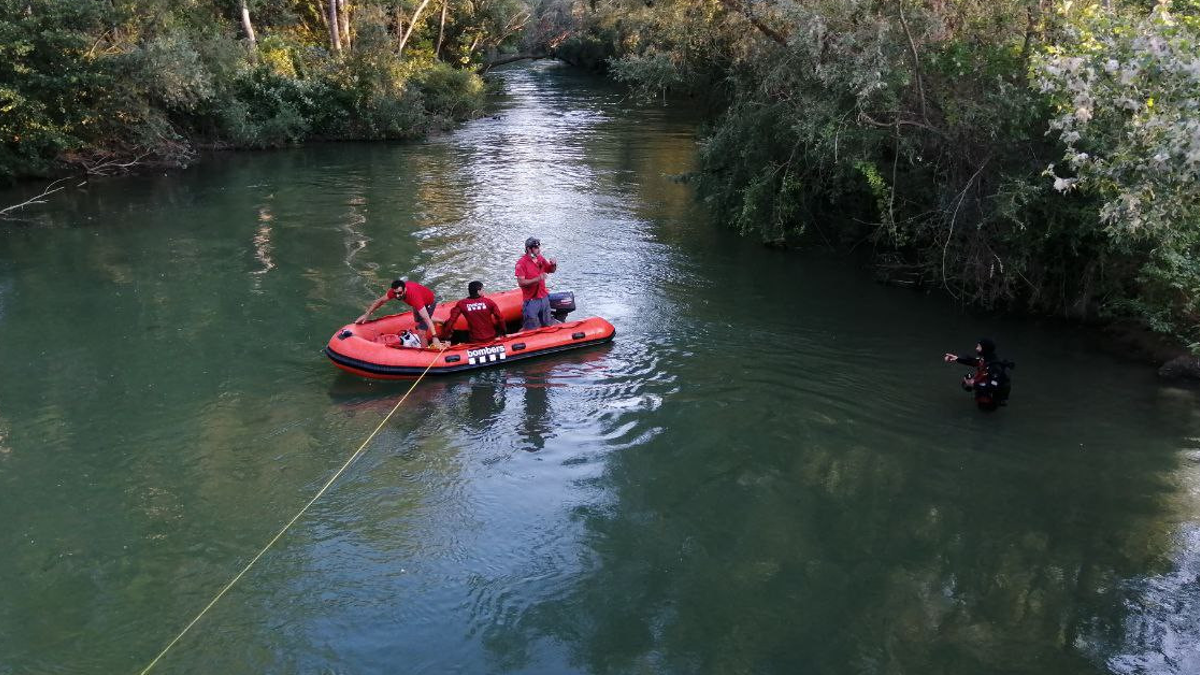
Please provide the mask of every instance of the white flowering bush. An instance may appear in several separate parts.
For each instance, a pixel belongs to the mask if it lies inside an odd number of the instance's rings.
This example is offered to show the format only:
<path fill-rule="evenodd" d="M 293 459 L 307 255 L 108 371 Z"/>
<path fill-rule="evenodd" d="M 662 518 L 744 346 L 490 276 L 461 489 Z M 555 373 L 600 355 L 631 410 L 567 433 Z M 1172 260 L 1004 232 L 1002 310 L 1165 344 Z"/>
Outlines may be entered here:
<path fill-rule="evenodd" d="M 1110 4 L 1063 5 L 1060 11 L 1066 37 L 1048 49 L 1034 70 L 1041 88 L 1057 105 L 1050 126 L 1066 147 L 1064 162 L 1050 168 L 1057 191 L 1083 190 L 1098 196 L 1103 204 L 1097 217 L 1116 247 L 1146 256 L 1132 302 L 1155 327 L 1185 336 L 1194 344 L 1200 336 L 1200 167 L 1200 3 L 1195 0 L 1161 0 L 1151 11 L 1121 10 Z"/>

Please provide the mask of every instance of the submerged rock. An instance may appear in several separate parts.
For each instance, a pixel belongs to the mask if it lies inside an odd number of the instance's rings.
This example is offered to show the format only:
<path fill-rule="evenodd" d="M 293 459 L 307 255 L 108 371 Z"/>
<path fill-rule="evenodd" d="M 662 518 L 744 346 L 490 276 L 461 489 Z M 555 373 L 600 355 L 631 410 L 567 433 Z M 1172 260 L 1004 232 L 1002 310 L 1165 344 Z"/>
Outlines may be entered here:
<path fill-rule="evenodd" d="M 1180 355 L 1166 362 L 1158 371 L 1159 376 L 1167 379 L 1178 380 L 1193 380 L 1200 381 L 1200 357 L 1192 355 Z"/>

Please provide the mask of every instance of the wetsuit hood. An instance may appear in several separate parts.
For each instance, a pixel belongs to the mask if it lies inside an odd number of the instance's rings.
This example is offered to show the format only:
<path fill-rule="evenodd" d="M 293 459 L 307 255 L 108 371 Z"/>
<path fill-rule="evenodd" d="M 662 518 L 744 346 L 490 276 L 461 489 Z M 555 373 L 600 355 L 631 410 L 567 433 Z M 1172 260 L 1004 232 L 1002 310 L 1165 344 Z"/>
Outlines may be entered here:
<path fill-rule="evenodd" d="M 995 358 L 996 345 L 995 345 L 994 341 L 985 337 L 979 339 L 978 343 L 981 348 L 980 356 L 989 360 Z"/>

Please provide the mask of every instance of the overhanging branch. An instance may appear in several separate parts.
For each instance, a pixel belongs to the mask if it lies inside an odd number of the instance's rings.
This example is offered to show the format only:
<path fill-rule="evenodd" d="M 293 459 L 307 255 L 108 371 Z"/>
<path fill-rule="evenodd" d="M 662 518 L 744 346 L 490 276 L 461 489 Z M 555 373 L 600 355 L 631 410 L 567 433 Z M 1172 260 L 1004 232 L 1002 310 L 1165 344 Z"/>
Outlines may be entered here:
<path fill-rule="evenodd" d="M 39 194 L 23 202 L 5 207 L 0 209 L 0 217 L 4 217 L 11 213 L 33 205 L 44 204 L 48 196 L 67 187 L 59 184 L 69 179 L 67 178 L 61 178 L 52 182 Z"/>
<path fill-rule="evenodd" d="M 500 58 L 481 64 L 477 70 L 478 74 L 483 74 L 494 67 L 523 60 L 535 60 L 551 58 L 551 54 L 539 53 L 524 54 L 512 55 Z"/>
<path fill-rule="evenodd" d="M 749 6 L 743 4 L 738 0 L 720 0 L 723 5 L 746 18 L 758 31 L 780 45 L 787 45 L 787 39 L 784 35 L 768 26 L 751 13 Z"/>

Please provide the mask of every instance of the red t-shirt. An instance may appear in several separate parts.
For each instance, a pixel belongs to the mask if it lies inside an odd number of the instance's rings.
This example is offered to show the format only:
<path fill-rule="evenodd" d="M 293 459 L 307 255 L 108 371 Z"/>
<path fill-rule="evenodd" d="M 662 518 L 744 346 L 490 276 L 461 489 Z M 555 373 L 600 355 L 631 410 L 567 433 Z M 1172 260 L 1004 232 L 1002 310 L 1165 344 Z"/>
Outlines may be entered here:
<path fill-rule="evenodd" d="M 421 285 L 414 282 L 409 281 L 405 283 L 405 295 L 402 301 L 415 309 L 426 306 L 434 303 L 435 299 L 434 295 L 431 290 Z M 398 295 L 395 289 L 389 288 L 386 295 L 388 299 L 396 299 Z"/>
<path fill-rule="evenodd" d="M 555 272 L 556 266 L 540 255 L 534 260 L 527 254 L 519 259 L 514 270 L 518 279 L 530 279 L 536 277 L 544 272 Z M 524 300 L 543 298 L 549 296 L 544 280 L 536 284 L 527 286 L 521 286 Z"/>
<path fill-rule="evenodd" d="M 491 340 L 496 337 L 497 333 L 495 320 L 499 320 L 503 327 L 503 318 L 496 303 L 490 299 L 482 296 L 478 298 L 466 298 L 461 300 L 453 307 L 445 324 L 448 338 L 460 313 L 465 317 L 468 325 L 469 338 L 470 342 L 482 342 Z"/>

